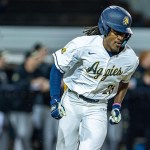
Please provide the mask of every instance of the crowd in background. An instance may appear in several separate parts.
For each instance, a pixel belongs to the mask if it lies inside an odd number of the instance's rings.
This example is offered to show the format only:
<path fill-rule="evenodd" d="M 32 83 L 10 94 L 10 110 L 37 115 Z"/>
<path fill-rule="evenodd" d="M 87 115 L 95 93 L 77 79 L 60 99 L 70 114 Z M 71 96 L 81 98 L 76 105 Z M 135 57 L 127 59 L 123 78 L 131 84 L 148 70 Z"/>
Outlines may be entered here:
<path fill-rule="evenodd" d="M 16 65 L 12 67 L 12 64 L 6 64 L 5 55 L 6 57 L 5 51 L 0 51 L 0 113 L 0 149 L 3 150 L 49 150 L 53 150 L 55 146 L 57 134 L 57 128 L 58 122 L 51 118 L 49 110 L 49 87 L 50 89 L 49 80 L 49 76 L 51 65 L 44 62 L 45 56 L 49 54 L 46 47 L 40 44 L 36 44 L 34 48 L 25 54 L 24 60 L 22 64 Z"/>
<path fill-rule="evenodd" d="M 47 48 L 43 45 L 39 43 L 35 45 L 32 49 L 24 54 L 24 59 L 22 64 L 7 64 L 5 57 L 8 53 L 4 51 L 0 51 L 0 146 L 0 150 L 54 150 L 57 138 L 57 132 L 58 122 L 50 116 L 49 107 L 49 100 L 50 102 L 49 91 L 50 86 L 49 83 L 49 75 L 51 68 L 51 64 L 45 62 L 45 57 L 49 54 Z M 144 51 L 139 54 L 140 65 L 139 66 L 132 77 L 129 85 L 129 89 L 125 98 L 123 102 L 122 113 L 122 120 L 120 124 L 113 126 L 108 124 L 108 133 L 103 149 L 106 150 L 148 150 L 150 147 L 150 121 L 148 120 L 149 116 L 150 100 L 149 88 L 150 88 L 150 51 Z M 108 107 L 108 116 L 111 109 L 112 100 L 110 100 Z M 63 82 L 62 84 L 62 94 L 63 92 Z"/>

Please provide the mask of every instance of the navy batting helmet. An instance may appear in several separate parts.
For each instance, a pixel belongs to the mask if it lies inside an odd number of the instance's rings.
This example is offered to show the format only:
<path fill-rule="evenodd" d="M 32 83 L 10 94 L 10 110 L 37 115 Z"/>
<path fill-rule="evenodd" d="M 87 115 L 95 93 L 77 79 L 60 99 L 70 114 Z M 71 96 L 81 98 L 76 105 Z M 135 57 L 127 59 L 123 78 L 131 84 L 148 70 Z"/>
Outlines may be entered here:
<path fill-rule="evenodd" d="M 132 21 L 131 15 L 123 8 L 118 6 L 110 6 L 103 10 L 103 12 L 102 12 L 98 23 L 98 27 L 101 33 L 101 34 L 106 35 L 109 33 L 110 29 L 111 28 L 115 30 L 116 31 L 129 34 L 131 37 L 131 34 L 133 34 L 132 30 L 130 28 Z"/>

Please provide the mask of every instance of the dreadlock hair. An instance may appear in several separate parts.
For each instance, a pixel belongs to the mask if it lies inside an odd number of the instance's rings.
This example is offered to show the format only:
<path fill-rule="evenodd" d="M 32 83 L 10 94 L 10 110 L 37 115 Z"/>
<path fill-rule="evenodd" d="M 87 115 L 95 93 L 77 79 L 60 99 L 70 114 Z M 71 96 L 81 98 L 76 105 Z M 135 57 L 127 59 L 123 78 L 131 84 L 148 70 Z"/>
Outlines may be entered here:
<path fill-rule="evenodd" d="M 86 27 L 84 28 L 85 30 L 83 32 L 84 34 L 89 36 L 94 35 L 101 35 L 100 31 L 99 30 L 98 26 L 94 26 L 90 27 Z"/>

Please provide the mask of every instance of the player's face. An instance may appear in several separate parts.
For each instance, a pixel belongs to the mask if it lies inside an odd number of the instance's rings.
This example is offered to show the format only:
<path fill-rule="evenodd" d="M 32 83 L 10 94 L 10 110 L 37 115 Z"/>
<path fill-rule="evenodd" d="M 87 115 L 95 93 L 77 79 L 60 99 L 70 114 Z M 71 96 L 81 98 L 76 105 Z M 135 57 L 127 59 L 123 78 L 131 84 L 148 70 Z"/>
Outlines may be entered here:
<path fill-rule="evenodd" d="M 105 49 L 109 50 L 107 51 L 115 52 L 119 52 L 119 51 L 124 40 L 126 36 L 126 34 L 121 32 L 116 31 L 112 29 L 111 30 L 108 35 L 108 37 L 107 35 L 104 39 L 103 45 L 104 44 Z"/>

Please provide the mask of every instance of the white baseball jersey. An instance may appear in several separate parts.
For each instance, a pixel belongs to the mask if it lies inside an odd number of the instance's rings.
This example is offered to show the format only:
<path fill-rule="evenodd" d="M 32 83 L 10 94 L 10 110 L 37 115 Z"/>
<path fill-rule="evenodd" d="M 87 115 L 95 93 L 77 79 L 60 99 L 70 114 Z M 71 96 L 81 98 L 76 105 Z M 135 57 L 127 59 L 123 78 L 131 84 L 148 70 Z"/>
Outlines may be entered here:
<path fill-rule="evenodd" d="M 60 70 L 60 72 L 64 73 L 64 82 L 70 90 L 74 91 L 88 98 L 95 99 L 103 100 L 107 100 L 115 96 L 117 92 L 120 80 L 121 82 L 128 83 L 132 75 L 137 67 L 139 63 L 138 58 L 132 49 L 127 45 L 125 47 L 120 53 L 111 57 L 103 46 L 103 36 L 96 35 L 92 36 L 84 36 L 78 37 L 69 42 L 64 48 L 57 51 L 53 54 L 56 67 Z"/>

